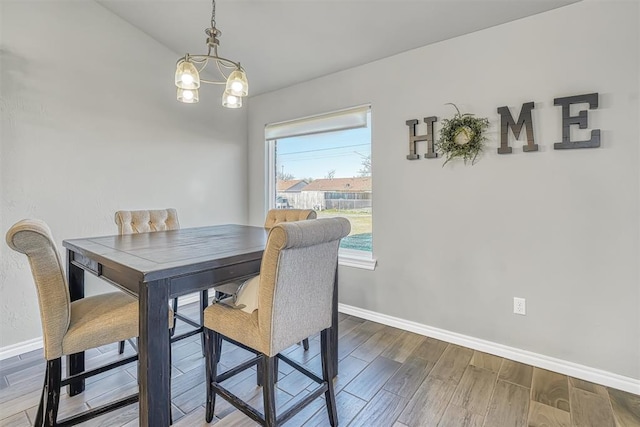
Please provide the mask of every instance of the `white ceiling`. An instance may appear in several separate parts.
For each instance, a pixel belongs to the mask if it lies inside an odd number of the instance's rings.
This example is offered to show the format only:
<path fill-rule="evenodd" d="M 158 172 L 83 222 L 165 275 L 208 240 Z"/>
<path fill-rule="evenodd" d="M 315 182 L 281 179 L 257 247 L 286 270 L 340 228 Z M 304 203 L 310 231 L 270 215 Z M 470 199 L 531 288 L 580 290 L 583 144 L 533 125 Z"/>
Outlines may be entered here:
<path fill-rule="evenodd" d="M 422 46 L 497 25 L 573 3 L 578 0 L 291 0 L 220 0 L 216 2 L 216 27 L 223 33 L 220 39 L 219 55 L 241 63 L 246 70 L 250 86 L 250 96 L 275 90 Z M 210 25 L 211 1 L 205 0 L 98 0 L 98 3 L 177 53 L 176 60 L 185 53 L 206 54 L 204 29 Z"/>

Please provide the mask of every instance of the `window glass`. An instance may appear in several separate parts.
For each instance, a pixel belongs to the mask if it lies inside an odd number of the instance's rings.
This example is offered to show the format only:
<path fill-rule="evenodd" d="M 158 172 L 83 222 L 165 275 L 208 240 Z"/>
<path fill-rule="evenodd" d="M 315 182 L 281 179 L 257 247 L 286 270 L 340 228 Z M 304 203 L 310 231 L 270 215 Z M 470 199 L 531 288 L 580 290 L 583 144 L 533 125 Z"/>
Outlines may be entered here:
<path fill-rule="evenodd" d="M 372 252 L 372 197 L 371 134 L 370 113 L 366 113 L 366 126 L 342 130 L 331 130 L 309 135 L 285 137 L 268 141 L 271 153 L 270 170 L 271 208 L 283 209 L 287 208 L 312 209 L 317 211 L 318 218 L 340 216 L 349 219 L 351 226 L 351 233 L 341 241 L 341 250 Z"/>

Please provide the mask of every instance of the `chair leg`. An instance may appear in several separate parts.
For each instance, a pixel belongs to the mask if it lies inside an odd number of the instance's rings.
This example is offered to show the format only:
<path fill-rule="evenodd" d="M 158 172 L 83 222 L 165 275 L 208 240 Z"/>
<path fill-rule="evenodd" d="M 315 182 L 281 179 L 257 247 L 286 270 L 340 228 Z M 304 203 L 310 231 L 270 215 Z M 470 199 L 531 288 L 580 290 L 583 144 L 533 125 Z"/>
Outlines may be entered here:
<path fill-rule="evenodd" d="M 276 417 L 275 386 L 275 364 L 274 360 L 277 357 L 269 357 L 264 354 L 262 363 L 263 393 L 264 409 L 265 427 L 276 427 Z"/>
<path fill-rule="evenodd" d="M 321 332 L 321 358 L 322 364 L 323 380 L 327 382 L 328 388 L 325 394 L 325 401 L 327 408 L 330 425 L 334 427 L 338 425 L 337 409 L 336 402 L 335 393 L 333 385 L 333 379 L 334 375 L 331 360 L 333 354 L 332 349 L 334 344 L 331 339 L 330 329 L 326 329 Z"/>
<path fill-rule="evenodd" d="M 200 300 L 200 325 L 204 325 L 204 310 L 207 308 L 208 304 L 208 290 L 204 289 L 206 290 L 201 291 Z M 201 335 L 202 353 L 203 357 L 205 354 L 205 347 L 204 328 L 203 326 L 203 331 Z"/>
<path fill-rule="evenodd" d="M 47 391 L 46 396 L 46 405 L 44 409 L 44 421 L 42 425 L 46 427 L 54 427 L 57 423 L 57 416 L 59 404 L 61 383 L 61 357 L 53 360 L 47 361 L 46 375 L 46 387 Z"/>
<path fill-rule="evenodd" d="M 175 334 L 176 322 L 177 318 L 176 316 L 178 309 L 178 299 L 177 297 L 172 299 L 172 307 L 173 313 L 174 313 L 172 326 L 170 330 L 170 336 L 172 336 Z"/>
<path fill-rule="evenodd" d="M 119 354 L 123 354 L 124 353 L 125 345 L 125 341 L 120 341 L 119 344 L 119 351 L 118 349 Z"/>
<path fill-rule="evenodd" d="M 217 367 L 219 356 L 217 353 L 218 349 L 217 341 L 220 341 L 220 334 L 207 328 L 204 328 L 205 354 L 206 386 L 207 391 L 206 410 L 206 422 L 209 423 L 213 420 L 215 407 L 215 400 L 216 396 L 212 384 L 216 381 L 217 373 Z"/>
<path fill-rule="evenodd" d="M 303 349 L 306 351 L 310 350 L 309 349 L 309 342 L 308 338 L 305 338 L 302 343 L 303 343 Z"/>
<path fill-rule="evenodd" d="M 256 366 L 256 371 L 257 369 L 256 376 L 256 384 L 259 388 L 265 384 L 264 381 L 264 377 L 263 373 L 264 369 L 264 360 L 260 359 Z"/>
<path fill-rule="evenodd" d="M 47 364 L 44 381 L 42 389 L 41 397 L 38 408 L 35 421 L 34 426 L 38 427 L 42 427 L 43 423 L 43 418 L 44 404 L 45 394 L 47 386 L 48 376 L 48 364 Z"/>

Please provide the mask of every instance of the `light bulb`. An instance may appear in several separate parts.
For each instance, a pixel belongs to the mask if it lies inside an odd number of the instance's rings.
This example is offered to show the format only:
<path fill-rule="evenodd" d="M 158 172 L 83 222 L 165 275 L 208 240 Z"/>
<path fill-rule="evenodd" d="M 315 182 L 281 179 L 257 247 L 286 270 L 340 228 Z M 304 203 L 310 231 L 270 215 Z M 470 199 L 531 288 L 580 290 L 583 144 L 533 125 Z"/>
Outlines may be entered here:
<path fill-rule="evenodd" d="M 232 72 L 229 76 L 227 80 L 226 87 L 226 91 L 235 96 L 239 97 L 243 97 L 248 95 L 248 83 L 246 75 L 242 69 L 238 68 Z"/>
<path fill-rule="evenodd" d="M 242 83 L 238 81 L 234 81 L 231 85 L 231 90 L 235 92 L 241 92 L 243 88 L 243 84 Z"/>
<path fill-rule="evenodd" d="M 194 79 L 192 75 L 188 74 L 182 74 L 181 79 L 182 82 L 186 85 L 191 85 L 194 81 Z"/>
<path fill-rule="evenodd" d="M 229 90 L 225 90 L 225 91 L 222 98 L 222 105 L 227 108 L 238 108 L 242 107 L 242 98 L 231 94 Z"/>
<path fill-rule="evenodd" d="M 176 68 L 175 79 L 175 83 L 178 88 L 188 90 L 194 90 L 200 88 L 200 79 L 198 71 L 193 63 L 190 62 L 183 59 L 184 60 L 179 61 Z"/>
<path fill-rule="evenodd" d="M 177 91 L 177 100 L 183 103 L 196 103 L 199 101 L 199 97 L 198 90 L 196 89 L 192 90 L 188 89 L 184 89 L 178 88 Z"/>

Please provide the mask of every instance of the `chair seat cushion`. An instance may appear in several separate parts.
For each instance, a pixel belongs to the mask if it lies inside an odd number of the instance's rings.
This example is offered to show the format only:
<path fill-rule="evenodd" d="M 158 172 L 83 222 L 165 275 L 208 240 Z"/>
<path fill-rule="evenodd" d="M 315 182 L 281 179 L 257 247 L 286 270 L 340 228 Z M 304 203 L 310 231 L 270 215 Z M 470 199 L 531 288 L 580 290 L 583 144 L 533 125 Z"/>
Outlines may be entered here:
<path fill-rule="evenodd" d="M 258 309 L 260 274 L 254 277 L 245 281 L 238 289 L 234 301 L 236 306 L 244 306 L 241 310 L 250 314 Z"/>
<path fill-rule="evenodd" d="M 71 354 L 108 344 L 133 338 L 138 336 L 138 309 L 139 303 L 137 299 L 122 292 L 113 292 L 80 299 L 71 303 L 71 312 L 69 328 L 63 338 L 62 349 L 65 355 Z M 168 327 L 172 326 L 173 312 L 169 309 L 169 320 Z"/>
<path fill-rule="evenodd" d="M 216 331 L 227 337 L 239 342 L 258 351 L 267 352 L 268 350 L 263 344 L 260 336 L 258 322 L 258 312 L 248 313 L 238 309 L 233 308 L 231 298 L 222 301 L 222 304 L 218 303 L 208 306 L 204 311 L 204 326 L 209 329 Z"/>

